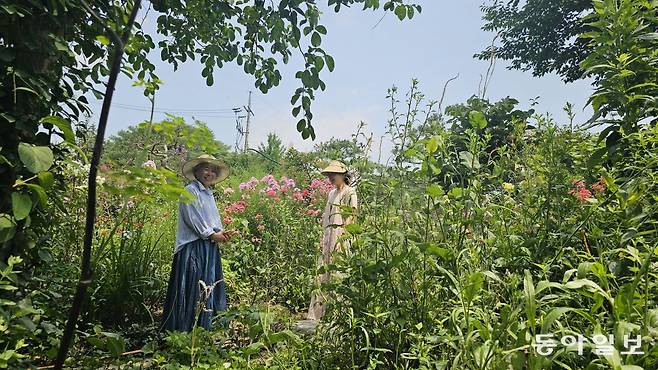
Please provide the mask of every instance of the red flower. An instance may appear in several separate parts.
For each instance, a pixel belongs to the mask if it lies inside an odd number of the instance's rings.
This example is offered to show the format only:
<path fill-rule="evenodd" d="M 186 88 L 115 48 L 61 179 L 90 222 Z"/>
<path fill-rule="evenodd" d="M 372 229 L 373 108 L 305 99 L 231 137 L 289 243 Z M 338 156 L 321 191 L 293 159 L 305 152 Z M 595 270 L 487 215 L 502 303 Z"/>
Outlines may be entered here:
<path fill-rule="evenodd" d="M 583 202 L 592 197 L 592 195 L 591 191 L 586 188 L 585 183 L 581 180 L 575 180 L 571 182 L 573 183 L 575 187 L 573 189 L 569 190 L 568 194 L 573 195 L 578 201 Z"/>
<path fill-rule="evenodd" d="M 573 184 L 575 188 L 579 189 L 581 188 L 585 188 L 585 184 L 584 181 L 575 179 L 573 181 L 572 179 L 572 184 Z"/>
<path fill-rule="evenodd" d="M 241 200 L 231 204 L 224 209 L 228 213 L 240 213 L 244 212 L 247 206 L 247 203 L 243 200 Z"/>
<path fill-rule="evenodd" d="M 580 202 L 584 202 L 588 199 L 592 197 L 592 193 L 588 189 L 582 188 L 580 189 L 573 189 L 569 191 L 569 193 L 575 196 Z"/>
<path fill-rule="evenodd" d="M 605 178 L 601 177 L 598 182 L 591 185 L 592 190 L 593 190 L 599 193 L 603 192 L 606 188 L 606 184 L 604 179 Z"/>

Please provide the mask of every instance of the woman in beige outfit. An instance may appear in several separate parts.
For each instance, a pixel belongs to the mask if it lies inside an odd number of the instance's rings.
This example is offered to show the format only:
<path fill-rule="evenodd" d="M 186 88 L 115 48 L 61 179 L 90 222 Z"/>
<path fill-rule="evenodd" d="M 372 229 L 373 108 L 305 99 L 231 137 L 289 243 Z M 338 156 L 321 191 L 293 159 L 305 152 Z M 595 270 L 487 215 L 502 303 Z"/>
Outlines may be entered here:
<path fill-rule="evenodd" d="M 336 161 L 332 161 L 329 166 L 322 171 L 322 174 L 328 177 L 331 182 L 335 187 L 329 194 L 322 218 L 323 235 L 320 243 L 322 254 L 318 263 L 321 266 L 332 264 L 334 252 L 349 253 L 349 241 L 338 241 L 339 237 L 345 232 L 343 226 L 352 223 L 354 218 L 353 214 L 345 217 L 341 214 L 340 206 L 350 206 L 354 212 L 357 208 L 357 195 L 355 189 L 350 186 L 351 181 L 351 177 L 348 173 L 347 167 L 342 162 Z M 308 320 L 317 320 L 321 319 L 325 312 L 326 292 L 320 292 L 312 297 L 307 316 Z M 334 274 L 327 271 L 316 277 L 316 285 L 327 283 Z"/>

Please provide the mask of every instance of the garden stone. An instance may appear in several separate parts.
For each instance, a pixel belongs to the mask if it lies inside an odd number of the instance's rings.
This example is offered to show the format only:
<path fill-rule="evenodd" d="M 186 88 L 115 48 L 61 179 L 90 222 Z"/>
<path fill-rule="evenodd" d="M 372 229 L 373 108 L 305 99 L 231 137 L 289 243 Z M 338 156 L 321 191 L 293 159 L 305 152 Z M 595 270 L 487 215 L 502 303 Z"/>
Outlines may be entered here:
<path fill-rule="evenodd" d="M 303 334 L 306 334 L 311 335 L 315 333 L 316 328 L 318 324 L 318 321 L 314 320 L 301 320 L 297 322 L 292 327 L 293 331 Z"/>

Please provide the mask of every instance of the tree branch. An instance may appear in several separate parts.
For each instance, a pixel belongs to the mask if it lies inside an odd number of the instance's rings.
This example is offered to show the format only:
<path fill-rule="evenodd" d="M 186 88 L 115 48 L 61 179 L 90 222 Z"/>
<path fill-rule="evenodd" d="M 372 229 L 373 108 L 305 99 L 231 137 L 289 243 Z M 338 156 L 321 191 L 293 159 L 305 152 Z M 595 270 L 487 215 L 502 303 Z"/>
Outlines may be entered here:
<path fill-rule="evenodd" d="M 103 147 L 104 138 L 113 94 L 123 58 L 124 46 L 128 40 L 134 23 L 141 4 L 141 0 L 135 0 L 134 4 L 123 35 L 120 40 L 114 31 L 109 32 L 116 44 L 109 78 L 104 98 L 91 161 L 88 179 L 88 187 L 86 211 L 86 222 L 81 267 L 81 274 L 60 345 L 57 357 L 53 367 L 58 370 L 62 368 L 66 359 L 68 351 L 74 335 L 82 305 L 86 297 L 87 288 L 91 284 L 93 277 L 93 270 L 91 264 L 91 257 L 96 209 L 96 179 Z M 90 8 L 86 6 L 95 18 L 99 18 Z"/>

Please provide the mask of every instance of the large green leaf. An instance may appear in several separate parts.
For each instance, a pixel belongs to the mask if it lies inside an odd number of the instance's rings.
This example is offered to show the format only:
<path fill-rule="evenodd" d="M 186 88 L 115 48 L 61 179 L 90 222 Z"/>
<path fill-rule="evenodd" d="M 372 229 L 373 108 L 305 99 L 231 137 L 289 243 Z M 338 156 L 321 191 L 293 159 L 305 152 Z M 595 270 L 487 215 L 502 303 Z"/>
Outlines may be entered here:
<path fill-rule="evenodd" d="M 75 143 L 75 136 L 71 127 L 71 124 L 63 118 L 55 116 L 48 116 L 42 119 L 42 123 L 47 123 L 52 125 L 58 128 L 62 131 L 62 136 L 64 140 L 70 143 Z"/>
<path fill-rule="evenodd" d="M 395 9 L 394 13 L 395 13 L 400 20 L 404 20 L 407 14 L 407 9 L 405 5 L 398 5 Z"/>
<path fill-rule="evenodd" d="M 436 152 L 438 150 L 439 144 L 439 136 L 435 135 L 426 143 L 426 147 L 428 154 L 432 154 Z"/>
<path fill-rule="evenodd" d="M 568 312 L 575 310 L 575 308 L 567 307 L 558 307 L 549 312 L 544 318 L 543 320 L 541 332 L 548 334 L 550 329 L 552 325 L 559 317 Z"/>
<path fill-rule="evenodd" d="M 47 172 L 40 172 L 38 175 L 39 182 L 42 187 L 47 190 L 51 188 L 54 183 L 54 176 L 52 172 L 45 171 Z"/>
<path fill-rule="evenodd" d="M 479 161 L 471 152 L 467 151 L 462 151 L 459 153 L 459 157 L 463 165 L 470 169 L 476 169 L 480 168 L 480 165 Z"/>
<path fill-rule="evenodd" d="M 482 130 L 485 129 L 488 123 L 485 116 L 483 112 L 477 111 L 472 111 L 470 112 L 469 113 L 469 121 L 473 127 L 474 128 Z"/>
<path fill-rule="evenodd" d="M 9 240 L 14 236 L 15 232 L 15 224 L 11 218 L 11 216 L 7 214 L 0 214 L 0 243 L 3 243 Z"/>
<path fill-rule="evenodd" d="M 53 164 L 54 158 L 52 151 L 48 146 L 37 146 L 25 143 L 20 143 L 18 147 L 19 157 L 21 161 L 28 170 L 33 173 L 36 174 L 43 171 L 47 171 Z"/>
<path fill-rule="evenodd" d="M 426 192 L 430 197 L 435 198 L 441 196 L 443 196 L 445 193 L 440 185 L 436 184 L 431 184 L 427 187 Z"/>
<path fill-rule="evenodd" d="M 484 274 L 478 271 L 474 273 L 469 277 L 469 281 L 467 286 L 465 287 L 464 292 L 465 299 L 468 301 L 472 301 L 476 295 L 482 287 L 484 280 Z"/>
<path fill-rule="evenodd" d="M 12 192 L 12 208 L 15 220 L 21 220 L 27 217 L 31 211 L 32 205 L 32 201 L 30 196 L 28 195 L 17 192 Z"/>
<path fill-rule="evenodd" d="M 43 207 L 46 205 L 47 201 L 47 195 L 45 191 L 41 186 L 34 184 L 24 184 L 38 197 L 40 205 Z"/>

